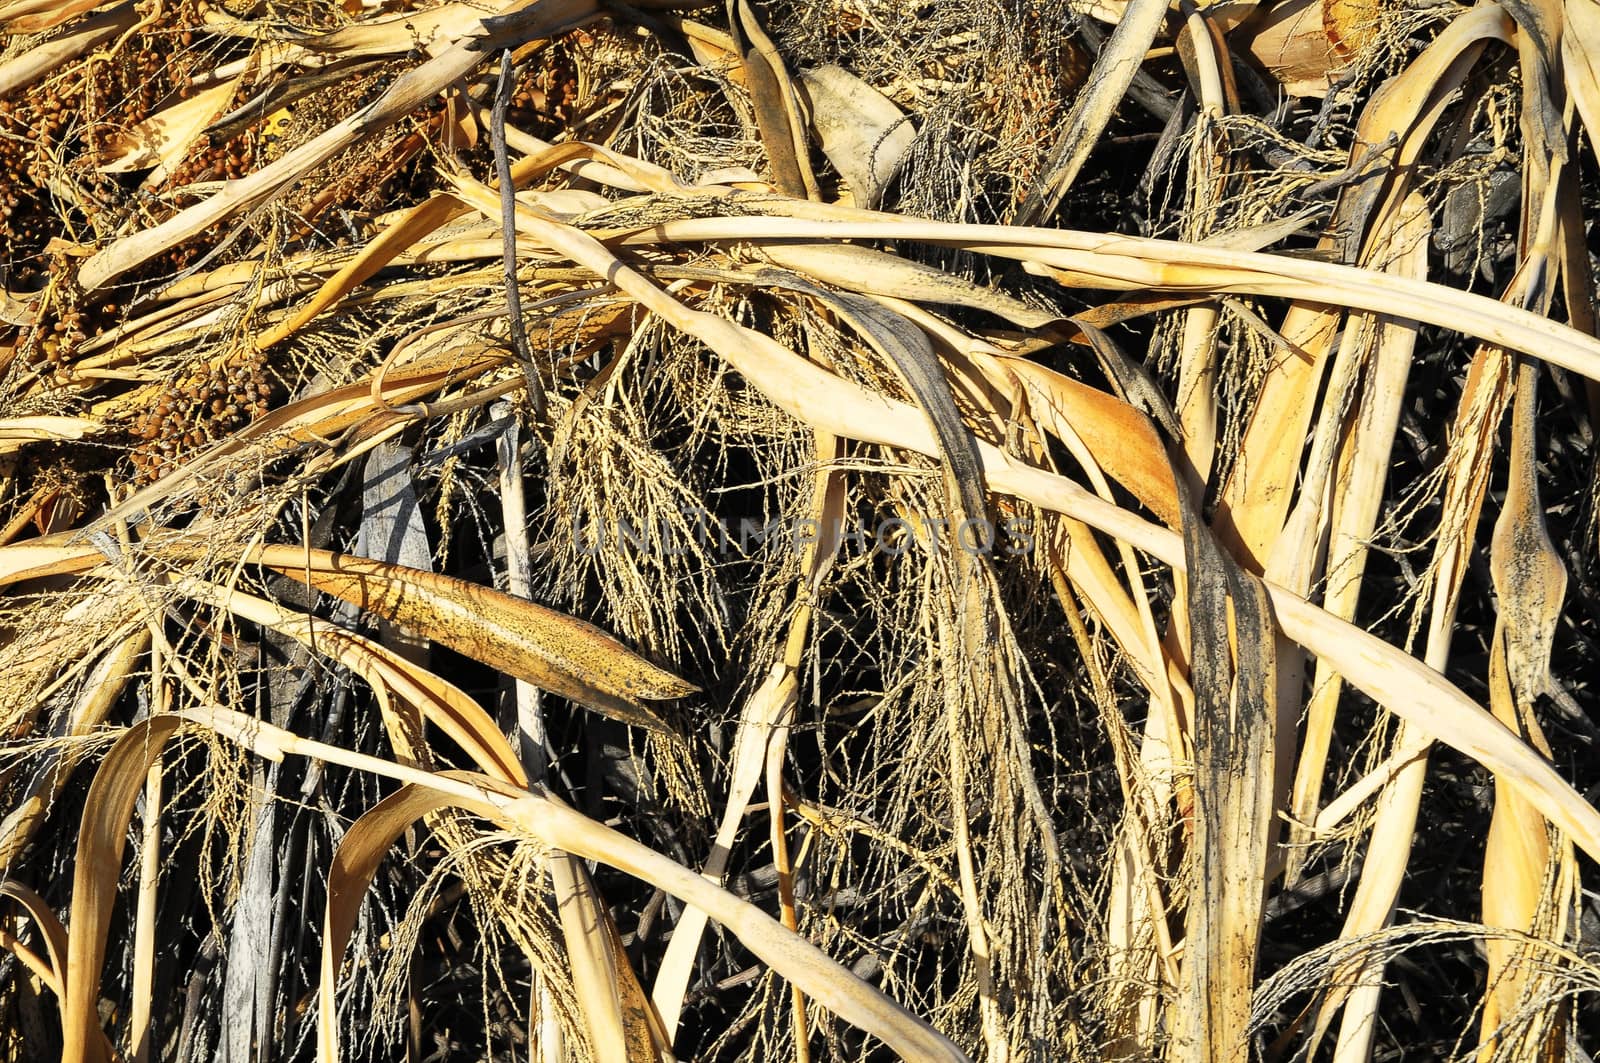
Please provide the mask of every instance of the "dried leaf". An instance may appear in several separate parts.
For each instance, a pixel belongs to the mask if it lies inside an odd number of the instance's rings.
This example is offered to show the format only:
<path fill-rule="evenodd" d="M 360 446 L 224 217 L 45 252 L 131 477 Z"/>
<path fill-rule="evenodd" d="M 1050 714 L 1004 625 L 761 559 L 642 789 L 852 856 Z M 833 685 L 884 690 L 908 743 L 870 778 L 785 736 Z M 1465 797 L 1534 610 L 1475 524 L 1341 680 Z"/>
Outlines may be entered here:
<path fill-rule="evenodd" d="M 75 860 L 63 1013 L 64 1063 L 99 1063 L 108 1059 L 99 1020 L 100 983 L 128 828 L 136 800 L 144 789 L 148 770 L 159 759 L 166 744 L 184 722 L 176 716 L 156 715 L 127 729 L 103 759 L 85 801 Z"/>
<path fill-rule="evenodd" d="M 0 455 L 15 453 L 31 442 L 59 440 L 76 440 L 101 430 L 103 426 L 93 419 L 62 416 L 29 416 L 25 417 L 0 418 Z"/>
<path fill-rule="evenodd" d="M 915 139 L 915 127 L 898 107 L 874 88 L 837 65 L 830 64 L 802 72 L 799 79 L 809 103 L 810 121 L 820 140 L 824 152 L 848 185 L 856 205 L 875 210 L 900 168 Z"/>
<path fill-rule="evenodd" d="M 46 31 L 64 23 L 75 17 L 100 5 L 105 0 L 15 0 L 0 8 L 0 33 L 13 34 L 31 34 Z"/>
<path fill-rule="evenodd" d="M 188 98 L 176 101 L 137 125 L 111 133 L 102 140 L 97 165 L 104 173 L 123 173 L 158 166 L 169 172 L 190 152 L 208 125 L 228 108 L 241 79 L 235 78 L 198 91 Z"/>
<path fill-rule="evenodd" d="M 768 743 L 774 730 L 788 725 L 799 699 L 796 678 L 790 668 L 778 663 L 748 699 L 737 730 L 727 798 L 713 845 L 702 871 L 706 879 L 720 885 L 738 833 L 761 778 Z M 656 976 L 652 994 L 652 1001 L 670 1038 L 676 1034 L 685 995 L 689 987 L 708 914 L 700 909 L 688 908 L 674 929 Z"/>
<path fill-rule="evenodd" d="M 249 559 L 422 634 L 465 655 L 614 718 L 653 730 L 670 731 L 670 727 L 643 702 L 684 697 L 698 688 L 649 663 L 594 626 L 527 601 L 449 577 L 350 556 L 269 545 L 251 550 Z"/>

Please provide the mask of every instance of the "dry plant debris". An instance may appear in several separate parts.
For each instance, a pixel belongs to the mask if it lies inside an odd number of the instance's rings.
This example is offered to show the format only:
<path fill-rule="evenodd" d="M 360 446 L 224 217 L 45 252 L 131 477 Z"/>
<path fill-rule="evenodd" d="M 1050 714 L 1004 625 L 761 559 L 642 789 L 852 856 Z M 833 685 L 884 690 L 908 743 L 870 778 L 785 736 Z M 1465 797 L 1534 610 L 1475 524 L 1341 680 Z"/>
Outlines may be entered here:
<path fill-rule="evenodd" d="M 1590 1 L 771 0 L 110 0 L 3 0 L 0 31 L 0 1051 L 12 1061 L 923 1059 L 1583 1061 L 1600 1048 L 1599 806 L 1600 554 L 1595 427 L 1600 401 L 1593 220 L 1600 212 L 1600 8 Z"/>

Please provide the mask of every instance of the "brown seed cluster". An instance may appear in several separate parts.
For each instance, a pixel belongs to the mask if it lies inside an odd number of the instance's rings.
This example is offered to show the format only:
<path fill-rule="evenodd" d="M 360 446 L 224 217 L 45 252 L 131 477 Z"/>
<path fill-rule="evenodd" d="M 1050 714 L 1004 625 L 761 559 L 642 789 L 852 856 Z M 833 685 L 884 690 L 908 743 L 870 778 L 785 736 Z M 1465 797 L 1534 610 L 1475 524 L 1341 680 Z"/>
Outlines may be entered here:
<path fill-rule="evenodd" d="M 87 303 L 70 280 L 71 268 L 62 254 L 49 258 L 48 271 L 58 279 L 58 284 L 51 289 L 41 311 L 39 323 L 19 329 L 15 350 L 20 362 L 38 372 L 47 381 L 65 385 L 71 378 L 71 366 L 85 340 L 113 326 L 122 312 L 120 305 L 103 297 L 97 301 Z"/>
<path fill-rule="evenodd" d="M 43 266 L 39 258 L 51 237 L 57 235 L 57 220 L 46 210 L 48 179 L 52 148 L 60 142 L 73 115 L 57 81 L 14 99 L 0 100 L 0 172 L 8 176 L 0 185 L 0 237 L 13 287 L 27 287 L 39 281 Z"/>
<path fill-rule="evenodd" d="M 85 63 L 80 69 L 85 82 L 80 88 L 81 104 L 84 110 L 86 146 L 90 149 L 85 161 L 92 163 L 101 159 L 110 139 L 147 120 L 167 101 L 189 95 L 189 80 L 194 61 L 187 53 L 173 48 L 170 41 L 139 37 L 131 41 L 112 59 Z"/>
<path fill-rule="evenodd" d="M 305 216 L 313 221 L 334 203 L 354 204 L 367 210 L 379 211 L 400 203 L 417 201 L 429 195 L 428 171 L 406 165 L 419 156 L 428 140 L 436 139 L 443 124 L 443 108 L 437 104 L 418 116 L 419 132 L 409 134 L 400 125 L 376 137 L 371 144 L 351 149 L 332 160 L 327 169 L 325 180 L 314 190 L 309 187 Z"/>
<path fill-rule="evenodd" d="M 175 189 L 198 181 L 233 180 L 246 176 L 265 155 L 262 134 L 265 118 L 255 122 L 227 140 L 215 143 L 207 136 L 200 137 L 182 162 L 168 175 L 164 188 Z M 251 97 L 252 86 L 242 84 L 229 103 L 228 111 L 241 106 Z M 188 77 L 180 78 L 179 95 L 188 96 L 191 91 Z"/>
<path fill-rule="evenodd" d="M 113 56 L 93 56 L 0 101 L 0 175 L 0 237 L 10 287 L 25 290 L 40 285 L 47 266 L 41 257 L 51 238 L 83 239 L 76 227 L 86 222 L 97 231 L 114 229 L 129 192 L 117 177 L 99 172 L 115 137 L 149 118 L 160 107 L 188 93 L 189 76 L 201 58 L 170 37 L 141 35 L 123 43 Z"/>
<path fill-rule="evenodd" d="M 589 42 L 589 35 L 578 31 L 543 48 L 518 81 L 507 110 L 507 123 L 543 139 L 553 138 L 568 127 L 578 106 L 579 76 L 576 50 Z"/>
<path fill-rule="evenodd" d="M 59 375 L 70 364 L 78 346 L 87 338 L 84 315 L 79 309 L 63 310 L 54 320 L 33 328 L 21 348 L 28 363 L 42 367 L 45 362 Z"/>
<path fill-rule="evenodd" d="M 248 130 L 223 143 L 213 145 L 208 138 L 202 137 L 184 160 L 169 175 L 167 186 L 173 188 L 182 187 L 198 181 L 231 180 L 246 176 L 252 170 L 256 157 L 255 135 Z"/>
<path fill-rule="evenodd" d="M 160 394 L 153 407 L 137 416 L 130 429 L 137 442 L 131 458 L 140 481 L 151 482 L 171 472 L 189 453 L 232 434 L 267 412 L 276 389 L 269 379 L 264 356 L 259 354 L 223 365 L 206 365 L 198 368 Z"/>

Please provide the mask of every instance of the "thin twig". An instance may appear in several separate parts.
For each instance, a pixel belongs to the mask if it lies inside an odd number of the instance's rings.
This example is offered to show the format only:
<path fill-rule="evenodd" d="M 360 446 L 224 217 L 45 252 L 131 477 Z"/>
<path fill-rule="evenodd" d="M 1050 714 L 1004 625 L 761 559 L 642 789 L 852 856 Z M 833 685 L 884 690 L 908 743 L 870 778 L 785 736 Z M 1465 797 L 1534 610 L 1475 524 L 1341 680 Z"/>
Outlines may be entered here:
<path fill-rule="evenodd" d="M 526 375 L 527 394 L 535 424 L 542 423 L 545 417 L 545 398 L 524 325 L 516 266 L 516 203 L 505 139 L 505 118 L 511 95 L 513 64 L 510 49 L 503 51 L 495 100 L 491 115 L 491 139 L 501 200 L 504 250 L 503 257 L 507 303 L 507 317 L 514 351 Z"/>

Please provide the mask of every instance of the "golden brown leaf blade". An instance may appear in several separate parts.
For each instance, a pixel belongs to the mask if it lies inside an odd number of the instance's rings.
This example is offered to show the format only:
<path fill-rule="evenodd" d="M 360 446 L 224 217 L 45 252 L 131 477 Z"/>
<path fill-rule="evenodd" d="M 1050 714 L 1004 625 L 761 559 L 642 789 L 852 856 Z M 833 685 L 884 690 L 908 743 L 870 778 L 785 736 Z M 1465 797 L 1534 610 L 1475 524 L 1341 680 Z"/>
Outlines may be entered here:
<path fill-rule="evenodd" d="M 129 822 L 148 771 L 183 721 L 177 716 L 160 715 L 131 726 L 120 737 L 100 765 L 85 801 L 75 859 L 63 1015 L 63 1060 L 67 1063 L 97 1063 L 106 1058 L 98 1011 L 102 970 Z"/>
<path fill-rule="evenodd" d="M 548 608 L 454 578 L 347 555 L 282 546 L 266 546 L 252 551 L 252 560 L 418 632 L 469 657 L 621 721 L 661 732 L 672 729 L 643 702 L 684 697 L 697 687 L 652 664 L 597 627 Z"/>

